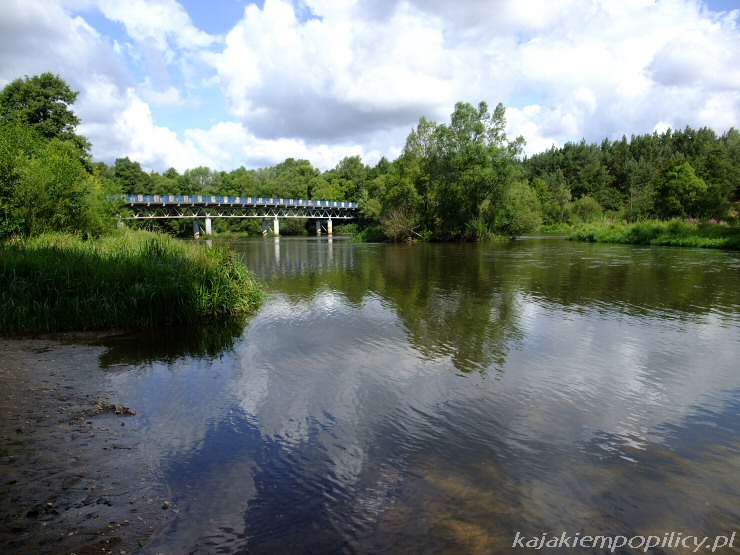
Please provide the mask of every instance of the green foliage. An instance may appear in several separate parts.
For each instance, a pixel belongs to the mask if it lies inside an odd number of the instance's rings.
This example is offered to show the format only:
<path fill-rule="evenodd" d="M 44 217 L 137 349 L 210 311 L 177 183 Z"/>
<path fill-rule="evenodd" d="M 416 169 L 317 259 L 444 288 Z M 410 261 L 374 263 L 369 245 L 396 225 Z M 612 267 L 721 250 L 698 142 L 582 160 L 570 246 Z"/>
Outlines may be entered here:
<path fill-rule="evenodd" d="M 147 194 L 151 193 L 151 182 L 150 177 L 141 167 L 139 163 L 131 160 L 127 157 L 116 159 L 113 169 L 113 177 L 123 194 Z"/>
<path fill-rule="evenodd" d="M 221 175 L 218 172 L 204 166 L 200 166 L 195 168 L 186 170 L 181 177 L 178 177 L 179 193 L 186 195 L 215 195 L 220 188 Z"/>
<path fill-rule="evenodd" d="M 429 165 L 431 196 L 435 204 L 435 224 L 439 221 L 439 229 L 451 238 L 474 239 L 492 232 L 496 214 L 500 207 L 503 193 L 516 175 L 516 157 L 521 151 L 523 139 L 508 142 L 505 133 L 505 110 L 500 103 L 491 114 L 486 103 L 482 102 L 475 108 L 467 103 L 457 103 L 449 125 L 435 126 L 432 144 L 434 151 Z"/>
<path fill-rule="evenodd" d="M 655 182 L 656 196 L 656 211 L 658 215 L 664 218 L 692 216 L 701 216 L 706 203 L 708 189 L 705 182 L 695 174 L 694 170 L 688 160 L 680 163 L 670 164 L 661 172 Z"/>
<path fill-rule="evenodd" d="M 636 221 L 659 217 L 728 217 L 740 199 L 740 134 L 735 128 L 720 136 L 708 128 L 676 130 L 592 144 L 572 142 L 520 161 L 524 139 L 507 140 L 505 108 L 500 104 L 491 112 L 487 104 L 457 103 L 447 125 L 421 118 L 409 134 L 400 158 L 392 162 L 383 157 L 373 169 L 365 165 L 359 155 L 346 157 L 333 168 L 322 173 L 306 160 L 289 158 L 274 167 L 249 170 L 242 167 L 228 173 L 198 166 L 179 174 L 173 167 L 161 174 L 154 172 L 147 174 L 138 162 L 119 157 L 113 167 L 88 161 L 89 142 L 74 133 L 79 121 L 70 108 L 77 96 L 60 77 L 47 73 L 12 81 L 0 94 L 0 237 L 31 235 L 48 231 L 64 231 L 94 236 L 109 232 L 117 209 L 105 199 L 119 193 L 249 196 L 357 201 L 360 208 L 359 229 L 386 224 L 385 236 L 395 240 L 428 238 L 472 240 L 525 233 L 541 223 L 552 227 L 570 222 L 594 222 L 608 216 Z M 254 222 L 235 220 L 213 222 L 218 233 L 237 232 L 260 233 Z M 182 236 L 191 234 L 191 222 L 169 221 L 140 224 Z M 283 233 L 305 233 L 304 221 L 281 226 Z"/>
<path fill-rule="evenodd" d="M 573 230 L 568 239 L 581 241 L 661 246 L 675 246 L 713 248 L 740 250 L 740 227 L 710 222 L 706 224 L 691 220 L 673 219 L 668 221 L 643 221 L 632 224 L 620 223 L 583 225 Z"/>
<path fill-rule="evenodd" d="M 581 222 L 592 222 L 601 219 L 603 214 L 603 210 L 599 202 L 590 196 L 586 195 L 573 202 L 571 205 L 571 213 Z"/>
<path fill-rule="evenodd" d="M 688 127 L 680 131 L 669 130 L 661 134 L 634 136 L 628 141 L 626 137 L 614 142 L 604 140 L 600 146 L 569 143 L 562 148 L 553 148 L 523 161 L 529 180 L 544 179 L 560 170 L 576 201 L 583 196 L 591 196 L 606 210 L 620 213 L 632 221 L 657 217 L 689 216 L 722 218 L 727 215 L 731 203 L 737 201 L 740 194 L 740 133 L 733 128 L 720 137 L 706 127 L 697 130 Z M 536 187 L 548 223 L 552 221 L 553 194 L 549 200 L 542 193 L 542 187 Z"/>
<path fill-rule="evenodd" d="M 73 143 L 55 138 L 49 141 L 38 134 L 35 128 L 13 120 L 0 128 L 0 231 L 0 238 L 17 234 L 29 236 L 52 231 L 99 235 L 112 227 L 111 215 L 113 208 L 101 183 L 87 171 L 80 158 L 78 149 Z"/>
<path fill-rule="evenodd" d="M 81 122 L 69 107 L 76 100 L 78 93 L 72 90 L 64 80 L 49 72 L 37 76 L 20 78 L 13 81 L 0 91 L 0 124 L 14 121 L 32 127 L 36 133 L 48 140 L 56 139 L 65 142 L 71 142 L 84 156 L 90 148 L 89 142 L 83 137 L 76 134 L 74 129 Z"/>
<path fill-rule="evenodd" d="M 123 230 L 94 241 L 85 241 L 70 235 L 49 234 L 23 241 L 14 241 L 0 245 L 0 332 L 7 334 L 78 330 L 129 329 L 174 325 L 195 324 L 249 312 L 261 301 L 263 293 L 243 264 L 229 250 L 179 241 L 165 235 Z"/>
<path fill-rule="evenodd" d="M 365 228 L 354 236 L 354 240 L 358 242 L 385 242 L 389 239 L 383 227 L 376 225 Z"/>
<path fill-rule="evenodd" d="M 344 200 L 344 193 L 341 188 L 340 184 L 337 180 L 333 180 L 331 183 L 322 177 L 317 177 L 312 180 L 310 186 L 310 198 L 316 200 L 335 200 L 339 201 Z"/>
<path fill-rule="evenodd" d="M 562 171 L 558 170 L 543 177 L 536 177 L 532 180 L 531 185 L 535 192 L 542 211 L 542 218 L 544 223 L 551 225 L 566 222 L 570 213 L 570 208 L 571 196 L 570 189 L 565 181 Z"/>
<path fill-rule="evenodd" d="M 539 227 L 542 222 L 540 206 L 535 190 L 523 181 L 518 181 L 511 184 L 504 193 L 502 200 L 502 205 L 496 217 L 496 231 L 510 237 L 517 237 L 533 231 Z"/>
<path fill-rule="evenodd" d="M 79 121 L 69 107 L 77 95 L 58 77 L 46 72 L 41 76 L 14 80 L 0 92 L 0 238 L 16 235 L 30 236 L 46 232 L 67 232 L 96 236 L 113 228 L 112 212 L 116 207 L 107 199 L 113 191 L 106 186 L 106 179 L 100 175 L 98 166 L 89 163 L 87 152 L 90 143 L 73 132 Z"/>

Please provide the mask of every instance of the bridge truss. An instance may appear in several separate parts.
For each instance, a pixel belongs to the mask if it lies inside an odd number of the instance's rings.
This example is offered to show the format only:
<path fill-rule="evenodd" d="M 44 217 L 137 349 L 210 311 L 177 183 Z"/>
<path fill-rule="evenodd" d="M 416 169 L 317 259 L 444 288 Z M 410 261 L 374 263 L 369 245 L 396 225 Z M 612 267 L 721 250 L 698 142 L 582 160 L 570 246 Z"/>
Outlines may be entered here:
<path fill-rule="evenodd" d="M 295 218 L 325 220 L 347 220 L 356 219 L 358 212 L 357 203 L 350 202 L 292 199 L 253 197 L 183 196 L 155 195 L 128 195 L 124 202 L 130 213 L 120 219 L 140 220 L 145 219 L 170 219 L 253 218 L 266 219 Z"/>

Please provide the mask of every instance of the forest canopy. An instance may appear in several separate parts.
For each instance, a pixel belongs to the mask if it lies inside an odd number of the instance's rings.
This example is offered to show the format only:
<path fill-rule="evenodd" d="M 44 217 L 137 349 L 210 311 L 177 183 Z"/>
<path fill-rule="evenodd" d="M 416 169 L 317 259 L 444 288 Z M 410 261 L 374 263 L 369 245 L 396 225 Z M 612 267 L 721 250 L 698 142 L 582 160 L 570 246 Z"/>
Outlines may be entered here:
<path fill-rule="evenodd" d="M 270 197 L 358 201 L 361 214 L 358 229 L 374 229 L 391 241 L 409 238 L 480 240 L 496 235 L 519 236 L 545 225 L 556 226 L 609 218 L 621 221 L 677 218 L 738 219 L 732 204 L 740 199 L 740 134 L 734 127 L 720 135 L 708 128 L 675 130 L 589 144 L 581 140 L 528 157 L 523 156 L 524 138 L 507 138 L 504 105 L 498 104 L 492 111 L 487 104 L 456 103 L 449 122 L 439 123 L 423 118 L 411 129 L 400 156 L 392 162 L 383 157 L 374 167 L 364 164 L 360 156 L 346 157 L 333 168 L 322 172 L 306 160 L 289 158 L 274 167 L 225 171 L 199 166 L 180 173 L 173 167 L 162 173 L 145 171 L 138 161 L 122 156 L 111 165 L 91 160 L 89 141 L 75 132 L 80 122 L 70 107 L 78 96 L 60 77 L 46 72 L 40 76 L 17 79 L 0 91 L 0 237 L 33 235 L 45 231 L 62 231 L 95 236 L 113 227 L 117 205 L 109 200 L 119 194 L 189 194 Z M 215 230 L 250 231 L 254 221 L 218 221 Z M 188 223 L 169 221 L 157 224 L 176 235 L 189 233 Z M 301 232 L 301 222 L 291 222 L 282 232 Z"/>

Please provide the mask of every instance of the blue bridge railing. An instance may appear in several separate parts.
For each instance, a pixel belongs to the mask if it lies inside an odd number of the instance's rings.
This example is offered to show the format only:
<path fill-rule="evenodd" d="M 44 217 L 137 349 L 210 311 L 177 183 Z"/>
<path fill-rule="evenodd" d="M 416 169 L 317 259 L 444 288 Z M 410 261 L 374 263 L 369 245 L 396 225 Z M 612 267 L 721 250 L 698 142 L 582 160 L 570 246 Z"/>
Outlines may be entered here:
<path fill-rule="evenodd" d="M 265 197 L 213 196 L 171 195 L 125 195 L 127 204 L 142 204 L 176 205 L 215 205 L 246 206 L 274 206 L 319 207 L 357 209 L 357 202 L 341 201 L 315 200 L 292 199 Z"/>

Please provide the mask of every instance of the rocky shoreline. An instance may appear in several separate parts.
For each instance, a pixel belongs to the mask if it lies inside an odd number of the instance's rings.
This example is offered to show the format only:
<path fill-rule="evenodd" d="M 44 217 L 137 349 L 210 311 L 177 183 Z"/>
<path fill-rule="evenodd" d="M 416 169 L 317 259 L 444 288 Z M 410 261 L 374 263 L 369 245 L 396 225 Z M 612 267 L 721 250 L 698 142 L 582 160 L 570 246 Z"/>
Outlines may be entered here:
<path fill-rule="evenodd" d="M 133 553 L 145 550 L 148 540 L 173 514 L 169 492 L 146 457 L 139 435 L 139 419 L 134 408 L 121 405 L 98 361 L 105 348 L 53 339 L 0 339 L 0 524 L 0 553 L 72 553 L 76 554 Z"/>

